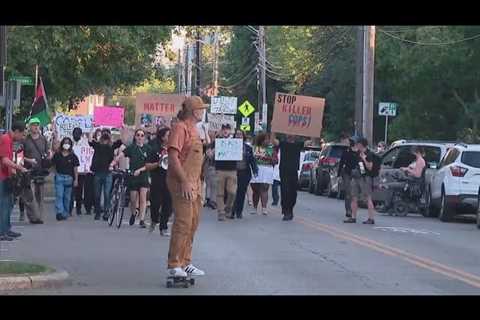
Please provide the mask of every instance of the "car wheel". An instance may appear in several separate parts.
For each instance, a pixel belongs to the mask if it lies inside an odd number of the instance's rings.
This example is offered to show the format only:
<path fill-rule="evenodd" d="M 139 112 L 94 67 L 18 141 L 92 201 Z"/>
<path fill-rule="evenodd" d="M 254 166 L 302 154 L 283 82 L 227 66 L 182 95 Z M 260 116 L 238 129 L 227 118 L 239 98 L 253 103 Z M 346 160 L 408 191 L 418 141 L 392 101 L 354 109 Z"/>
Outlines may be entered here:
<path fill-rule="evenodd" d="M 442 187 L 441 200 L 441 206 L 439 215 L 439 219 L 443 222 L 449 222 L 452 220 L 453 216 L 453 211 L 451 207 L 448 203 L 446 199 L 445 193 Z"/>
<path fill-rule="evenodd" d="M 426 217 L 438 217 L 438 210 L 434 205 L 432 199 L 431 191 L 430 188 L 427 188 L 426 193 L 426 199 L 425 210 L 423 211 L 423 215 Z"/>
<path fill-rule="evenodd" d="M 480 209 L 480 191 L 477 197 L 477 205 L 476 220 L 477 228 L 480 229 L 480 211 L 479 213 Z"/>
<path fill-rule="evenodd" d="M 321 195 L 322 192 L 321 187 L 321 181 L 319 181 L 318 173 L 316 176 L 314 188 L 314 194 L 317 195 Z"/>

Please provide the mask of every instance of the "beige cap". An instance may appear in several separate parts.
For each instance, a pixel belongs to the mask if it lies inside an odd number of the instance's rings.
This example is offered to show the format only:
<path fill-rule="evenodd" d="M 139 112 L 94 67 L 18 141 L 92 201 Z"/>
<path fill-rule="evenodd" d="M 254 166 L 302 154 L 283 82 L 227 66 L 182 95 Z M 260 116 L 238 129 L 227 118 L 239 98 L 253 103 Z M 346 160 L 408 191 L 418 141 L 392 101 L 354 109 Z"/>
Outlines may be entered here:
<path fill-rule="evenodd" d="M 190 96 L 192 97 L 187 97 L 185 101 L 184 102 L 184 108 L 187 109 L 191 110 L 206 109 L 207 107 L 207 105 L 203 103 L 202 99 L 198 96 Z"/>

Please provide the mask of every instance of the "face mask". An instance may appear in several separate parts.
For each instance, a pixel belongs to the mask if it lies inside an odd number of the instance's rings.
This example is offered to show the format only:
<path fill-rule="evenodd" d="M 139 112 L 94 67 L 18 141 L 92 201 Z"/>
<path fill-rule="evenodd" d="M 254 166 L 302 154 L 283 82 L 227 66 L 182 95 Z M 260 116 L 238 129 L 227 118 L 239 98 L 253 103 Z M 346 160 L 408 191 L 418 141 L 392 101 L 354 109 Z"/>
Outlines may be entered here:
<path fill-rule="evenodd" d="M 64 144 L 63 147 L 63 149 L 68 150 L 70 149 L 71 145 L 69 144 Z"/>

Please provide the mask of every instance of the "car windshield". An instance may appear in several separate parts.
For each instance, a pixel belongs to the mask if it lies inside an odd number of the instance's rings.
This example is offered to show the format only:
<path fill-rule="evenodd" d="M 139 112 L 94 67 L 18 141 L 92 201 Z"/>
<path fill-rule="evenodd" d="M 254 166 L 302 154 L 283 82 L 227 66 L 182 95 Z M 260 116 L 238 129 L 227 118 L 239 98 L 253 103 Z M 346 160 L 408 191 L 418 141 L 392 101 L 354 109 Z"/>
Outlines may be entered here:
<path fill-rule="evenodd" d="M 346 146 L 332 146 L 331 151 L 329 155 L 329 157 L 334 158 L 341 158 L 341 157 L 343 153 L 347 148 Z"/>
<path fill-rule="evenodd" d="M 476 151 L 464 151 L 462 155 L 461 162 L 469 166 L 476 168 L 480 168 L 480 152 Z"/>

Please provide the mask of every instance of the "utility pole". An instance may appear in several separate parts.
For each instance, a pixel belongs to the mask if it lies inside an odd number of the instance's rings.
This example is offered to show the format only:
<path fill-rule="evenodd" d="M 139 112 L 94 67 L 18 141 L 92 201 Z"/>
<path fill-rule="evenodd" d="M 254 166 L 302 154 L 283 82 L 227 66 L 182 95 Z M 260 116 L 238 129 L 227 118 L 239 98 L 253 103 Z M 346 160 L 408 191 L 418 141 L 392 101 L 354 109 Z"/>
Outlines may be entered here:
<path fill-rule="evenodd" d="M 178 49 L 177 69 L 178 75 L 177 88 L 177 92 L 179 95 L 182 91 L 182 64 L 181 49 Z"/>
<path fill-rule="evenodd" d="M 196 94 L 197 96 L 201 96 L 201 42 L 200 31 L 198 27 L 197 29 L 196 42 Z"/>
<path fill-rule="evenodd" d="M 364 37 L 363 26 L 357 26 L 356 45 L 356 54 L 355 61 L 356 69 L 355 102 L 355 106 L 354 135 L 358 136 L 362 134 L 363 130 L 363 60 L 364 52 L 363 54 L 364 44 Z"/>
<path fill-rule="evenodd" d="M 364 68 L 363 77 L 363 129 L 362 127 L 363 136 L 368 139 L 369 143 L 373 145 L 373 122 L 374 76 L 374 61 L 375 39 L 375 26 L 364 26 L 364 49 L 363 70 Z"/>
<path fill-rule="evenodd" d="M 191 57 L 190 53 L 191 51 L 191 46 L 189 45 L 187 45 L 186 54 L 186 60 L 185 64 L 186 68 L 186 94 L 187 96 L 191 96 L 192 72 Z"/>
<path fill-rule="evenodd" d="M 5 67 L 7 64 L 7 26 L 3 25 L 0 25 L 0 96 L 5 96 L 4 87 L 5 87 L 4 78 L 4 73 Z"/>
<path fill-rule="evenodd" d="M 213 78 L 212 76 L 213 82 L 213 96 L 218 96 L 218 53 L 219 49 L 218 36 L 218 27 L 214 35 L 214 57 L 213 74 Z"/>
<path fill-rule="evenodd" d="M 264 26 L 259 26 L 258 38 L 259 40 L 259 63 L 260 77 L 261 99 L 261 104 L 259 107 L 261 111 L 260 118 L 261 123 L 265 126 L 268 121 L 268 109 L 266 103 L 266 58 L 265 35 L 265 30 Z"/>

